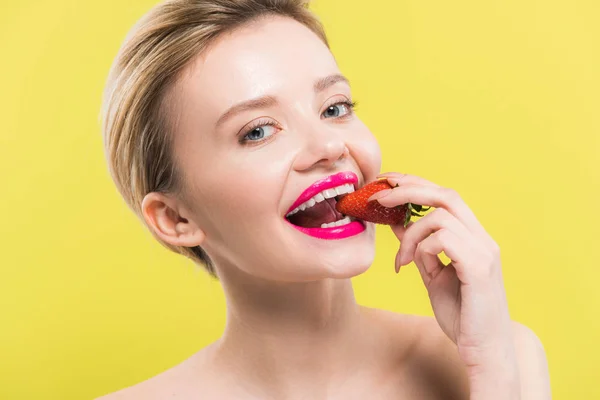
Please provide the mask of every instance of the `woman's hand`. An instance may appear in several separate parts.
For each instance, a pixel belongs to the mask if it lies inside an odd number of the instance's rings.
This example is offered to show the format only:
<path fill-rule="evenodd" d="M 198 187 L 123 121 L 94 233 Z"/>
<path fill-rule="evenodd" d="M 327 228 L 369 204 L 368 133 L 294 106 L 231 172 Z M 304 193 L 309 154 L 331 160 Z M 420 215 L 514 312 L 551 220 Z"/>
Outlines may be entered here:
<path fill-rule="evenodd" d="M 386 178 L 394 189 L 374 194 L 371 198 L 388 207 L 409 203 L 437 208 L 416 222 L 410 222 L 405 228 L 402 224 L 391 226 L 401 245 L 396 257 L 396 272 L 404 265 L 415 262 L 429 295 L 435 317 L 444 333 L 457 345 L 460 356 L 467 367 L 470 378 L 485 376 L 484 380 L 495 376 L 499 378 L 505 373 L 508 381 L 512 382 L 518 374 L 511 325 L 502 277 L 499 247 L 480 224 L 471 210 L 454 190 L 441 187 L 417 176 L 388 173 L 378 176 Z M 443 251 L 452 262 L 445 266 L 438 256 Z"/>

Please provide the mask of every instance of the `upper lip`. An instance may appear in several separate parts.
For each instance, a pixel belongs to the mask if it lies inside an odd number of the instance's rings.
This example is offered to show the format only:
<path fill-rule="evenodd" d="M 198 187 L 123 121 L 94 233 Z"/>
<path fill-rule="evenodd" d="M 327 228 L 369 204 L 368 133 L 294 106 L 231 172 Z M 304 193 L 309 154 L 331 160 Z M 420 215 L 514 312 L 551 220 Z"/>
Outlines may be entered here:
<path fill-rule="evenodd" d="M 352 183 L 356 187 L 358 183 L 358 177 L 353 171 L 344 171 L 326 177 L 315 182 L 302 192 L 302 193 L 293 203 L 286 213 L 286 215 L 288 214 L 300 205 L 324 190 L 336 187 L 348 183 Z"/>

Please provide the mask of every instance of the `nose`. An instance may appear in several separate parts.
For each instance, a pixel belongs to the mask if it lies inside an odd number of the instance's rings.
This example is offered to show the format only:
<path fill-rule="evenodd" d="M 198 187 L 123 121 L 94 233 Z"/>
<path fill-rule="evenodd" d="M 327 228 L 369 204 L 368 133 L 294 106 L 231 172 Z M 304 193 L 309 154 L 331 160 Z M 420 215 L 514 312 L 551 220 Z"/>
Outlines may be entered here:
<path fill-rule="evenodd" d="M 345 141 L 339 133 L 327 128 L 321 126 L 311 128 L 309 133 L 301 135 L 305 138 L 302 149 L 296 158 L 294 164 L 294 170 L 301 171 L 321 167 L 329 169 L 334 169 L 340 162 L 345 160 L 349 155 L 349 150 Z"/>

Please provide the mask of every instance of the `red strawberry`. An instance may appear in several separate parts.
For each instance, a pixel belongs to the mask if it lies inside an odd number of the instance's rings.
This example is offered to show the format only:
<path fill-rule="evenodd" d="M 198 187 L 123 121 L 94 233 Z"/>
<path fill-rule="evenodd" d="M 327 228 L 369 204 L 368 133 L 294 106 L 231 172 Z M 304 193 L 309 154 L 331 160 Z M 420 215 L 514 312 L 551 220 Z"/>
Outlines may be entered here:
<path fill-rule="evenodd" d="M 336 204 L 337 211 L 345 215 L 351 216 L 362 220 L 380 224 L 393 225 L 403 223 L 406 227 L 412 215 L 421 217 L 420 210 L 425 211 L 430 208 L 425 209 L 421 206 L 408 203 L 394 207 L 384 207 L 376 200 L 370 202 L 366 201 L 375 193 L 392 187 L 385 178 L 369 183 L 360 189 L 341 198 Z"/>

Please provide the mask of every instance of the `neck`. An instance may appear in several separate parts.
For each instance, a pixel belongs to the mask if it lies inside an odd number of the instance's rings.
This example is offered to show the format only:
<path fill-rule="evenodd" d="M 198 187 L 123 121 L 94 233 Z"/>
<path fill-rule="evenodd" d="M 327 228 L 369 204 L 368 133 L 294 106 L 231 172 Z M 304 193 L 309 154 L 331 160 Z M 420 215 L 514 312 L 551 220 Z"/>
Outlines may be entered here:
<path fill-rule="evenodd" d="M 360 306 L 356 304 L 350 279 L 335 280 L 331 279 L 302 283 L 289 283 L 269 282 L 245 275 L 236 277 L 227 275 L 221 278 L 226 294 L 228 309 L 226 330 L 219 344 L 219 357 L 225 366 L 250 375 L 241 378 L 248 379 L 281 398 L 288 397 L 288 393 L 299 388 L 293 382 L 310 382 L 310 386 L 318 390 L 326 391 L 328 386 L 336 385 L 336 378 L 345 379 L 352 373 L 356 373 L 372 353 L 372 335 L 367 334 L 368 323 L 364 323 L 365 318 Z"/>

